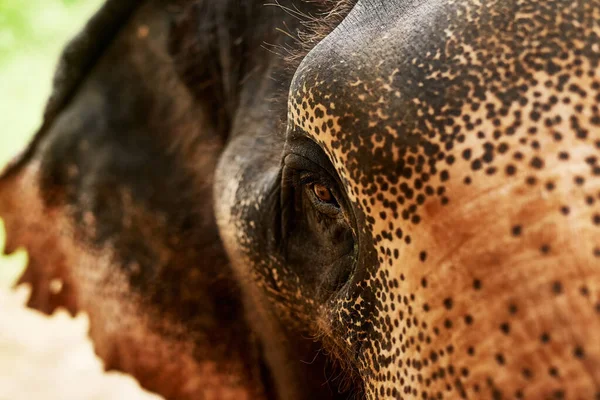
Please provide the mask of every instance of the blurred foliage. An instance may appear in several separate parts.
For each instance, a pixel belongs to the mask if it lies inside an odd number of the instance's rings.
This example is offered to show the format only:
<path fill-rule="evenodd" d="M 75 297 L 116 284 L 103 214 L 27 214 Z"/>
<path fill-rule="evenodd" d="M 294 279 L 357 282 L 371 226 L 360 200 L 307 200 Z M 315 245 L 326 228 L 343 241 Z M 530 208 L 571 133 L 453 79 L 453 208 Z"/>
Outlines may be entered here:
<path fill-rule="evenodd" d="M 79 31 L 104 0 L 0 0 L 0 169 L 24 147 L 40 124 L 44 106 L 51 89 L 52 76 L 61 51 L 67 41 Z M 2 257 L 5 234 L 3 225 L 0 223 L 0 287 L 12 283 L 25 264 L 26 256 L 23 252 L 9 257 Z"/>
<path fill-rule="evenodd" d="M 104 0 L 0 0 L 0 111 L 0 165 L 3 165 L 23 147 L 40 124 L 44 104 L 50 92 L 53 72 L 61 51 L 68 39 L 75 35 Z"/>

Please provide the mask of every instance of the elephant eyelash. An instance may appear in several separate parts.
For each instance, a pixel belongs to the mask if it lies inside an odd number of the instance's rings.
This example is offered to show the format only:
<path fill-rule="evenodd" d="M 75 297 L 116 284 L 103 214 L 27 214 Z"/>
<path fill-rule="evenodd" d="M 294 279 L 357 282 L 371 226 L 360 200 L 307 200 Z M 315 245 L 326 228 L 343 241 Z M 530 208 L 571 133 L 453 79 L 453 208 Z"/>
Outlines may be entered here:
<path fill-rule="evenodd" d="M 297 181 L 297 185 L 300 186 L 307 186 L 313 184 L 321 184 L 329 187 L 328 183 L 326 182 L 320 177 L 312 173 L 301 173 L 299 178 Z"/>

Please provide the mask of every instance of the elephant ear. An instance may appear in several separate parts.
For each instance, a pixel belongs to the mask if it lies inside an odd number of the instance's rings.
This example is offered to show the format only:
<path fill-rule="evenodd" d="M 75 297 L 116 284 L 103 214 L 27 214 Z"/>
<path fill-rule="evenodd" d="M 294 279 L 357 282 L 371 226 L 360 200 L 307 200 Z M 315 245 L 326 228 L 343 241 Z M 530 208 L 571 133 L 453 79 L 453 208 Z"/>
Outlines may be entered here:
<path fill-rule="evenodd" d="M 46 108 L 43 125 L 26 151 L 0 175 L 0 215 L 6 223 L 8 253 L 21 246 L 28 250 L 30 260 L 21 282 L 33 285 L 29 306 L 50 314 L 56 307 L 65 307 L 73 313 L 83 309 L 90 315 L 92 340 L 108 368 L 116 368 L 134 374 L 145 387 L 170 398 L 237 398 L 251 390 L 250 398 L 258 398 L 260 368 L 253 336 L 248 333 L 240 298 L 218 235 L 212 207 L 212 176 L 225 139 L 210 114 L 218 106 L 213 99 L 201 99 L 189 91 L 170 52 L 169 41 L 176 13 L 183 9 L 176 2 L 109 0 L 65 51 L 56 75 L 54 90 Z M 199 81 L 211 81 L 211 76 L 198 76 Z"/>
<path fill-rule="evenodd" d="M 138 2 L 132 1 L 113 0 L 107 2 L 89 21 L 83 31 L 68 44 L 64 50 L 55 73 L 51 96 L 46 105 L 42 125 L 24 151 L 12 160 L 0 173 L 0 216 L 4 219 L 8 235 L 6 246 L 6 252 L 10 253 L 20 246 L 24 246 L 29 252 L 29 265 L 19 283 L 29 283 L 34 287 L 29 305 L 43 312 L 50 313 L 57 307 L 64 307 L 73 313 L 77 310 L 74 291 L 67 277 L 63 252 L 59 245 L 59 233 L 49 209 L 44 207 L 40 191 L 39 166 L 41 155 L 41 146 L 49 135 L 55 123 L 77 92 L 81 85 L 136 9 Z"/>

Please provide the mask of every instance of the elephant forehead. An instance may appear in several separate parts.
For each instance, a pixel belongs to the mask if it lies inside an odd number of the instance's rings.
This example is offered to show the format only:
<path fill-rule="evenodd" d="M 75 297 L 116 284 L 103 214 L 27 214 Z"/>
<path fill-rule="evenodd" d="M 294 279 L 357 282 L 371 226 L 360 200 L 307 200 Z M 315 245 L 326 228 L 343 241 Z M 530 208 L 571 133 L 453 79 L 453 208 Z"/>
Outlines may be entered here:
<path fill-rule="evenodd" d="M 340 174 L 349 196 L 370 216 L 375 235 L 403 226 L 414 227 L 422 222 L 427 202 L 430 214 L 451 203 L 453 197 L 468 205 L 469 198 L 511 183 L 525 188 L 519 191 L 538 197 L 540 185 L 551 191 L 556 185 L 564 185 L 565 190 L 583 180 L 597 178 L 599 171 L 595 158 L 600 147 L 598 106 L 600 85 L 596 71 L 600 58 L 599 27 L 593 16 L 600 13 L 600 1 L 576 3 L 520 1 L 494 2 L 456 1 L 444 3 L 426 2 L 401 8 L 402 15 L 380 16 L 383 31 L 376 34 L 369 30 L 369 13 L 360 7 L 304 60 L 292 84 L 289 118 L 290 124 L 322 145 Z M 580 13 L 581 18 L 573 19 L 573 13 Z"/>

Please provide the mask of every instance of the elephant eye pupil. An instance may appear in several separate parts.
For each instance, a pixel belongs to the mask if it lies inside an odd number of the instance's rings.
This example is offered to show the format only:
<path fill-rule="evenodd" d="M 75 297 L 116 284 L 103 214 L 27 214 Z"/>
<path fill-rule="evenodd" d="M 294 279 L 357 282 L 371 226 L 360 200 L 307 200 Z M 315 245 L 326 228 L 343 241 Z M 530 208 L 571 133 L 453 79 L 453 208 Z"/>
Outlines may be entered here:
<path fill-rule="evenodd" d="M 334 201 L 334 198 L 329 188 L 324 185 L 316 183 L 315 182 L 312 189 L 314 193 L 319 200 L 323 202 L 330 203 Z"/>

